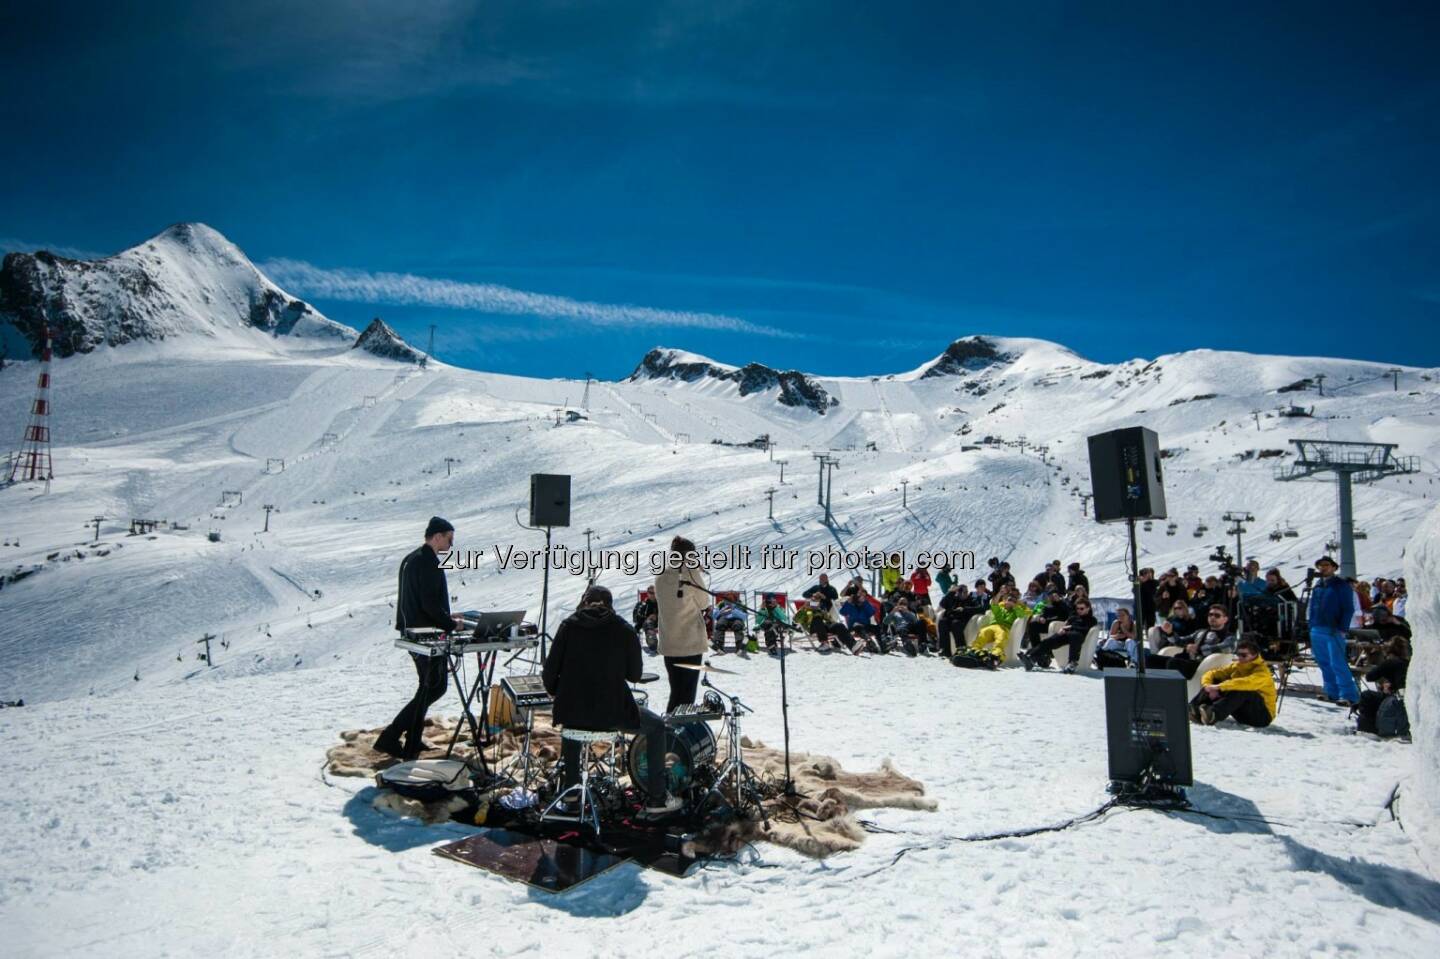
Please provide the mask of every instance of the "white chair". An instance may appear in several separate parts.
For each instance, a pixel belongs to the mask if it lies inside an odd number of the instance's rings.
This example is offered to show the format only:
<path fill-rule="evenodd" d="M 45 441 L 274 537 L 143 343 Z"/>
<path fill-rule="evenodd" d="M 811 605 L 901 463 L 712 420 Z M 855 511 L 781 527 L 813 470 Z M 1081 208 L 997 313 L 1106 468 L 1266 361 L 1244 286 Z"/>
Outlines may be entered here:
<path fill-rule="evenodd" d="M 1096 646 L 1099 640 L 1100 630 L 1097 626 L 1091 628 L 1087 633 L 1080 650 L 1077 671 L 1090 672 L 1096 672 L 1091 665 L 1093 660 Z M 1057 648 L 1053 651 L 1053 655 L 1056 667 L 1063 670 L 1069 663 L 1069 645 Z M 1052 628 L 1051 635 L 1059 631 Z"/>
<path fill-rule="evenodd" d="M 1200 692 L 1204 675 L 1210 671 L 1233 663 L 1236 659 L 1231 653 L 1221 653 L 1209 654 L 1201 661 L 1194 675 L 1187 683 L 1188 697 L 1193 700 Z"/>
<path fill-rule="evenodd" d="M 1028 617 L 1020 617 L 1012 624 L 1005 647 L 1002 665 L 1009 667 L 1021 665 L 1018 655 L 1025 632 Z"/>
<path fill-rule="evenodd" d="M 1160 648 L 1158 655 L 1167 657 L 1177 655 L 1184 651 L 1184 647 L 1176 645 L 1171 645 Z"/>
<path fill-rule="evenodd" d="M 541 815 L 541 821 L 551 820 L 574 821 L 580 823 L 590 822 L 597 839 L 601 832 L 598 809 L 590 790 L 590 772 L 592 764 L 592 747 L 597 743 L 606 743 L 609 748 L 606 755 L 609 776 L 614 780 L 616 772 L 614 764 L 622 734 L 616 731 L 593 731 L 566 728 L 561 730 L 561 740 L 580 744 L 579 764 L 580 768 L 580 781 L 560 791 Z M 568 797 L 578 792 L 578 806 L 573 814 L 556 808 Z"/>
<path fill-rule="evenodd" d="M 973 645 L 981 628 L 982 615 L 971 616 L 964 627 L 963 636 L 964 643 L 967 648 Z"/>

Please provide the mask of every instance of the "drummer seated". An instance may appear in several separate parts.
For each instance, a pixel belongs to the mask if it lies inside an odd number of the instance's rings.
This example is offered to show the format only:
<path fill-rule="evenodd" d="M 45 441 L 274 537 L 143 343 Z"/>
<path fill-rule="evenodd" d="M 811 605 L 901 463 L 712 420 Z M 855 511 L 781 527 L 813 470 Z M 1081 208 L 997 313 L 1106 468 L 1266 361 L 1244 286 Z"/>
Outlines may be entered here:
<path fill-rule="evenodd" d="M 651 816 L 665 815 L 682 807 L 681 799 L 668 794 L 665 759 L 667 734 L 663 718 L 637 705 L 628 684 L 640 681 L 643 673 L 640 641 L 633 628 L 614 612 L 611 592 L 603 586 L 590 586 L 576 612 L 560 624 L 543 667 L 542 681 L 554 700 L 552 715 L 556 725 L 570 729 L 643 733 L 646 739 L 647 783 L 639 784 L 649 799 L 645 812 Z M 563 739 L 562 743 L 563 789 L 580 782 L 582 743 Z"/>

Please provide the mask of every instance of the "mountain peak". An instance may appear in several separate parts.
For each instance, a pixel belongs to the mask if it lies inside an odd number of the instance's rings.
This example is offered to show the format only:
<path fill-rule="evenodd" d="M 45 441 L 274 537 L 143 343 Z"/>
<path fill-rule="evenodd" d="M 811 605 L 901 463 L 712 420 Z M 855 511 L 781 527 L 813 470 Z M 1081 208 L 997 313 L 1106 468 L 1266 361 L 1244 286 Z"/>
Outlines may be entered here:
<path fill-rule="evenodd" d="M 310 305 L 286 293 L 264 276 L 235 244 L 204 223 L 182 222 L 119 254 L 94 261 L 69 260 L 44 253 L 7 255 L 0 271 L 0 322 L 8 322 L 38 351 L 45 325 L 51 328 L 56 354 L 63 357 L 136 341 L 156 341 L 182 337 L 244 337 L 258 331 L 278 336 L 297 337 L 296 346 L 315 346 L 317 339 L 354 341 L 356 331 L 325 318 Z"/>
<path fill-rule="evenodd" d="M 424 365 L 426 356 L 410 345 L 393 329 L 380 318 L 375 317 L 353 344 L 352 349 L 361 349 L 379 357 Z"/>

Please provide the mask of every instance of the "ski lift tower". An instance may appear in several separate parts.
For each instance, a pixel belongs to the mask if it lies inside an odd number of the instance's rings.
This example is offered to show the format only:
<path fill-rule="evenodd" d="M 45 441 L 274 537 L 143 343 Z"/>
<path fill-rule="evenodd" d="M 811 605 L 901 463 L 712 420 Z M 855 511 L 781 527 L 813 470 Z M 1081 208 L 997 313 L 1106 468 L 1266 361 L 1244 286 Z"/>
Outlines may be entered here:
<path fill-rule="evenodd" d="M 1419 472 L 1417 457 L 1395 457 L 1396 444 L 1327 440 L 1291 439 L 1298 452 L 1294 463 L 1277 467 L 1274 478 L 1281 481 L 1293 481 L 1332 473 L 1336 478 L 1338 497 L 1340 559 L 1340 576 L 1356 577 L 1355 542 L 1352 497 L 1352 487 L 1354 482 L 1369 483 L 1384 477 Z"/>
<path fill-rule="evenodd" d="M 20 449 L 15 452 L 11 459 L 6 483 L 45 481 L 47 492 L 53 476 L 51 448 L 49 391 L 52 350 L 50 329 L 47 324 L 43 329 L 43 343 L 36 391 Z"/>

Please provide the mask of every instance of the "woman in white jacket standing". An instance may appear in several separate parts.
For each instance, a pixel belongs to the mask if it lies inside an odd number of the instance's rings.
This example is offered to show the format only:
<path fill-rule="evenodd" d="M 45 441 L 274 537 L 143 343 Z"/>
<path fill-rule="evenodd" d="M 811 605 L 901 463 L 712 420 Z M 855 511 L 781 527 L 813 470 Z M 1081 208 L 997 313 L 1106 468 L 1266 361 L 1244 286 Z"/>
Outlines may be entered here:
<path fill-rule="evenodd" d="M 672 540 L 663 571 L 657 575 L 652 589 L 658 606 L 658 648 L 664 659 L 671 694 L 665 712 L 671 712 L 677 705 L 694 703 L 700 672 L 677 667 L 681 664 L 701 665 L 708 642 L 702 613 L 712 604 L 703 568 L 699 565 L 695 543 L 677 535 Z"/>

